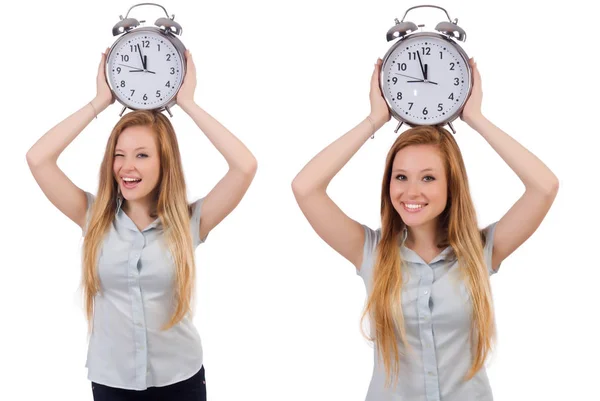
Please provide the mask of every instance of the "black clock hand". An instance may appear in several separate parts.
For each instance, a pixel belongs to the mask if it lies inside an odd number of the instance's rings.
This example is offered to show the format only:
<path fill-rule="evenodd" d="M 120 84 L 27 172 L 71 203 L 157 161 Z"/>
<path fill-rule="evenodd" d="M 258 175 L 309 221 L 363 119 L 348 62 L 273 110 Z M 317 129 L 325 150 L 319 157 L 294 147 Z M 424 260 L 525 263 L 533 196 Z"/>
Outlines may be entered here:
<path fill-rule="evenodd" d="M 427 82 L 428 78 L 428 66 L 426 63 L 424 66 L 424 76 L 425 74 L 424 78 Z"/>
<path fill-rule="evenodd" d="M 421 70 L 423 74 L 423 79 L 427 79 L 426 75 L 426 71 L 423 66 L 423 64 L 420 57 L 420 53 L 418 51 L 416 52 L 417 54 L 420 65 Z"/>
<path fill-rule="evenodd" d="M 405 81 L 408 83 L 420 82 L 423 83 L 428 83 L 436 85 L 438 85 L 438 83 L 430 81 L 420 80 L 415 80 L 413 81 Z"/>
<path fill-rule="evenodd" d="M 139 56 L 140 54 L 141 64 L 142 62 L 142 67 L 145 71 L 146 67 L 143 56 L 142 57 L 141 49 L 139 43 L 137 45 Z"/>
<path fill-rule="evenodd" d="M 155 72 L 147 70 L 139 69 L 135 69 L 137 70 L 129 70 L 129 72 L 144 72 L 148 73 L 155 74 Z"/>

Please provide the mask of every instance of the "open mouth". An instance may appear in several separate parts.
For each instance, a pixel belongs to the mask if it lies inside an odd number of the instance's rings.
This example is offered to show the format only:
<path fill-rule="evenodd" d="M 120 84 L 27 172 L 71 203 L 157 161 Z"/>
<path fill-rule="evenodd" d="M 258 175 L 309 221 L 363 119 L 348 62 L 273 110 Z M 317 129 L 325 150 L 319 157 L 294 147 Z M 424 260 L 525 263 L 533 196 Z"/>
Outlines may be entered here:
<path fill-rule="evenodd" d="M 424 209 L 428 204 L 415 204 L 405 203 L 403 202 L 401 203 L 404 209 L 405 210 L 410 213 L 417 213 Z"/>
<path fill-rule="evenodd" d="M 136 187 L 142 180 L 141 179 L 131 178 L 122 178 L 122 182 L 124 187 L 128 189 L 132 189 Z"/>

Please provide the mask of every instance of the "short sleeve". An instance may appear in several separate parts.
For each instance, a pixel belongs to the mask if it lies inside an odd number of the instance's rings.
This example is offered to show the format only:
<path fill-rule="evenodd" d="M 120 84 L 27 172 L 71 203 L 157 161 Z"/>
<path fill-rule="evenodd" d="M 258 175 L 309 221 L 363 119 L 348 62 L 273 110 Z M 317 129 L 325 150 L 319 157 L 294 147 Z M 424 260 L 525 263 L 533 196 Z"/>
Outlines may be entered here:
<path fill-rule="evenodd" d="M 492 267 L 492 260 L 493 246 L 495 230 L 497 222 L 495 222 L 486 227 L 483 231 L 485 238 L 485 242 L 483 251 L 484 255 L 484 259 L 490 276 L 496 273 L 499 269 L 500 265 L 499 265 L 497 270 L 494 271 Z"/>
<path fill-rule="evenodd" d="M 82 229 L 82 236 L 85 237 L 89 224 L 91 216 L 91 210 L 95 197 L 94 195 L 88 192 L 85 192 L 87 204 L 86 205 L 86 215 L 84 227 Z"/>
<path fill-rule="evenodd" d="M 381 237 L 381 229 L 373 230 L 366 225 L 362 225 L 364 231 L 365 237 L 363 247 L 363 257 L 360 269 L 357 269 L 357 274 L 362 277 L 365 282 L 367 282 L 371 280 L 376 250 L 379 241 Z"/>
<path fill-rule="evenodd" d="M 194 248 L 204 242 L 206 238 L 204 240 L 200 239 L 200 220 L 202 205 L 205 198 L 201 198 L 192 203 L 192 213 L 190 223 Z"/>

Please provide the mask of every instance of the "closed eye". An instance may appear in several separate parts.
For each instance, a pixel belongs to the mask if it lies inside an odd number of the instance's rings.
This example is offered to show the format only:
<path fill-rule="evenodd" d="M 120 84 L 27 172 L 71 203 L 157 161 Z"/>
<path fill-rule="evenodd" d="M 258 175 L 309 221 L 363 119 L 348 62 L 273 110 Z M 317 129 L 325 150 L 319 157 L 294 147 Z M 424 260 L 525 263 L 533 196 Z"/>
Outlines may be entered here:
<path fill-rule="evenodd" d="M 144 153 L 140 153 L 138 156 L 138 157 L 142 156 L 142 158 L 144 158 L 148 157 L 148 155 Z M 121 154 L 117 154 L 113 156 L 115 157 L 120 156 L 125 156 Z"/>

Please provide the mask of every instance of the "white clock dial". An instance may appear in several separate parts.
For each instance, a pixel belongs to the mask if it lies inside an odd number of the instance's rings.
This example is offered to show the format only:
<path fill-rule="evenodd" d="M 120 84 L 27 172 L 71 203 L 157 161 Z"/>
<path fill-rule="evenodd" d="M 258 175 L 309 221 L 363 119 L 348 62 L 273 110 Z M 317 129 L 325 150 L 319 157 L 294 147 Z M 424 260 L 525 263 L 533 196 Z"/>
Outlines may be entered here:
<path fill-rule="evenodd" d="M 107 77 L 112 90 L 124 105 L 132 109 L 159 109 L 173 99 L 182 83 L 183 71 L 183 62 L 174 45 L 160 33 L 149 31 L 138 31 L 126 35 L 114 45 L 109 56 L 107 67 Z"/>
<path fill-rule="evenodd" d="M 436 35 L 423 35 L 417 34 L 400 42 L 390 50 L 384 61 L 382 68 L 381 83 L 383 94 L 391 108 L 397 117 L 414 125 L 434 125 L 446 122 L 456 117 L 468 97 L 471 86 L 471 76 L 466 56 L 450 41 Z"/>

